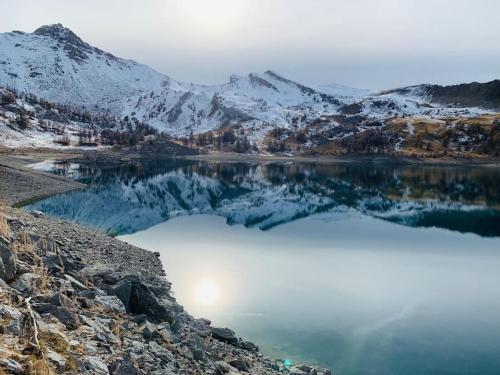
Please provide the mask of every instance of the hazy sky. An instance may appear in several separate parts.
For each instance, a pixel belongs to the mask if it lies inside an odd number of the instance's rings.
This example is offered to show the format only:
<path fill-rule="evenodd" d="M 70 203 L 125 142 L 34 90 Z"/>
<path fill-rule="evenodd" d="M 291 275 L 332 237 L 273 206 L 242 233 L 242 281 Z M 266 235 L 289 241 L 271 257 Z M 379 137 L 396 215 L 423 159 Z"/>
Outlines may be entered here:
<path fill-rule="evenodd" d="M 272 69 L 290 78 L 309 84 L 338 83 L 357 87 L 384 88 L 427 82 L 435 82 L 443 84 L 474 81 L 485 81 L 500 77 L 500 0 L 133 0 L 0 0 L 0 31 L 22 30 L 32 31 L 42 24 L 62 23 L 90 43 L 119 56 L 143 62 L 172 77 L 188 81 L 204 83 L 226 82 L 231 73 L 244 74 Z"/>

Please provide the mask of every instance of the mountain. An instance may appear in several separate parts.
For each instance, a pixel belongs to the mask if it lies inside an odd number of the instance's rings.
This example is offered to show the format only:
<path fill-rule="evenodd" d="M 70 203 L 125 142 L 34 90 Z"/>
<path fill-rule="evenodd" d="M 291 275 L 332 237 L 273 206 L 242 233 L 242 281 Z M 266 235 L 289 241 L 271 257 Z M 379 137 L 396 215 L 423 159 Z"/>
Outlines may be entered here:
<path fill-rule="evenodd" d="M 485 124 L 480 118 L 498 106 L 499 81 L 445 87 L 429 85 L 414 86 L 377 93 L 333 84 L 313 88 L 286 78 L 275 72 L 253 73 L 243 76 L 232 75 L 226 83 L 214 85 L 203 85 L 178 81 L 137 62 L 121 59 L 90 45 L 61 24 L 40 27 L 34 33 L 14 32 L 0 34 L 0 85 L 19 92 L 95 114 L 104 114 L 114 119 L 110 121 L 126 132 L 126 123 L 147 124 L 198 147 L 213 150 L 250 152 L 343 154 L 358 150 L 365 152 L 400 153 L 402 149 L 410 155 L 423 155 L 422 148 L 430 155 L 442 155 L 451 144 L 459 154 L 463 150 L 497 155 L 500 151 L 500 141 L 496 138 L 499 115 L 487 118 Z M 0 126 L 12 127 L 12 111 L 0 108 Z M 468 127 L 467 121 L 474 117 L 480 129 Z M 429 129 L 432 136 L 438 133 L 438 139 L 429 136 Z M 93 119 L 86 125 L 95 126 Z M 16 137 L 24 136 L 22 131 Z"/>
<path fill-rule="evenodd" d="M 136 103 L 126 108 L 123 114 L 136 117 L 172 134 L 183 135 L 192 131 L 197 133 L 214 129 L 229 124 L 244 124 L 248 127 L 258 127 L 263 125 L 268 130 L 274 127 L 287 127 L 291 124 L 318 117 L 322 114 L 335 111 L 342 103 L 334 97 L 285 78 L 274 72 L 268 71 L 263 74 L 252 73 L 246 76 L 231 76 L 228 83 L 210 86 L 185 83 L 170 79 L 165 81 L 156 89 L 139 97 Z"/>
<path fill-rule="evenodd" d="M 495 80 L 485 83 L 480 83 L 476 82 L 456 85 L 444 86 L 427 84 L 407 87 L 391 90 L 385 93 L 394 93 L 404 95 L 416 95 L 425 98 L 434 103 L 459 107 L 479 107 L 500 110 L 500 80 Z"/>
<path fill-rule="evenodd" d="M 39 27 L 34 33 L 26 33 L 17 31 L 0 34 L 0 84 L 17 90 L 34 94 L 47 100 L 79 107 L 94 108 L 119 114 L 125 100 L 155 87 L 167 77 L 146 66 L 133 61 L 121 59 L 88 44 L 71 31 L 60 24 Z"/>

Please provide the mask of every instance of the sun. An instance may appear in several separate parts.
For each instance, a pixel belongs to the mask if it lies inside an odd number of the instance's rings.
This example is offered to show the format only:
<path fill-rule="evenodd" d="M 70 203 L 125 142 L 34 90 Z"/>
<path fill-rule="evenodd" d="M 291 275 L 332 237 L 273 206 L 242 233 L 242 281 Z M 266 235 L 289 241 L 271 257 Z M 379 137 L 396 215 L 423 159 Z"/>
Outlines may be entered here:
<path fill-rule="evenodd" d="M 217 283 L 209 279 L 204 280 L 200 281 L 196 288 L 196 299 L 198 303 L 208 306 L 213 305 L 216 303 L 219 297 L 219 287 Z"/>
<path fill-rule="evenodd" d="M 221 31 L 226 30 L 237 23 L 240 18 L 244 16 L 248 0 L 179 0 L 180 11 L 190 24 L 193 29 L 204 29 L 204 31 Z"/>

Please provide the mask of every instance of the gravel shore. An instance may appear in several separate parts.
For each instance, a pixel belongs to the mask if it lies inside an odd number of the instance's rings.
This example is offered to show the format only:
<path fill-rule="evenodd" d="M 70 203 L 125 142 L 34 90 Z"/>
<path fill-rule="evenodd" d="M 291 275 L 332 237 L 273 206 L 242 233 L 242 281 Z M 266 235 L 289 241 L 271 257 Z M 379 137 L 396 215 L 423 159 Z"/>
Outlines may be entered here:
<path fill-rule="evenodd" d="M 38 171 L 32 169 L 26 166 L 35 160 L 16 157 L 0 154 L 0 197 L 8 205 L 14 205 L 22 202 L 57 194 L 68 191 L 78 189 L 83 189 L 85 185 L 69 179 Z"/>

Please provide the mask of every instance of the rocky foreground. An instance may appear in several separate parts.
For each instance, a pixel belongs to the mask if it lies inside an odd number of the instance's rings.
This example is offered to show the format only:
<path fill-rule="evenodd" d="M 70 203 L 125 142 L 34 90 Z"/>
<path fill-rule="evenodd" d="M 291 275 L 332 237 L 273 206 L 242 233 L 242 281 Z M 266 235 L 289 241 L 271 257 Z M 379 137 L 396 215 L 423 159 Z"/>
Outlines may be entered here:
<path fill-rule="evenodd" d="M 3 205 L 0 217 L 0 373 L 27 374 L 107 374 L 122 375 L 145 374 L 321 374 L 328 375 L 330 371 L 304 365 L 288 366 L 282 361 L 270 359 L 260 354 L 256 345 L 236 337 L 230 329 L 212 327 L 208 320 L 192 318 L 171 296 L 171 286 L 164 276 L 163 267 L 157 255 L 78 225 L 48 218 L 39 212 L 30 213 Z"/>

